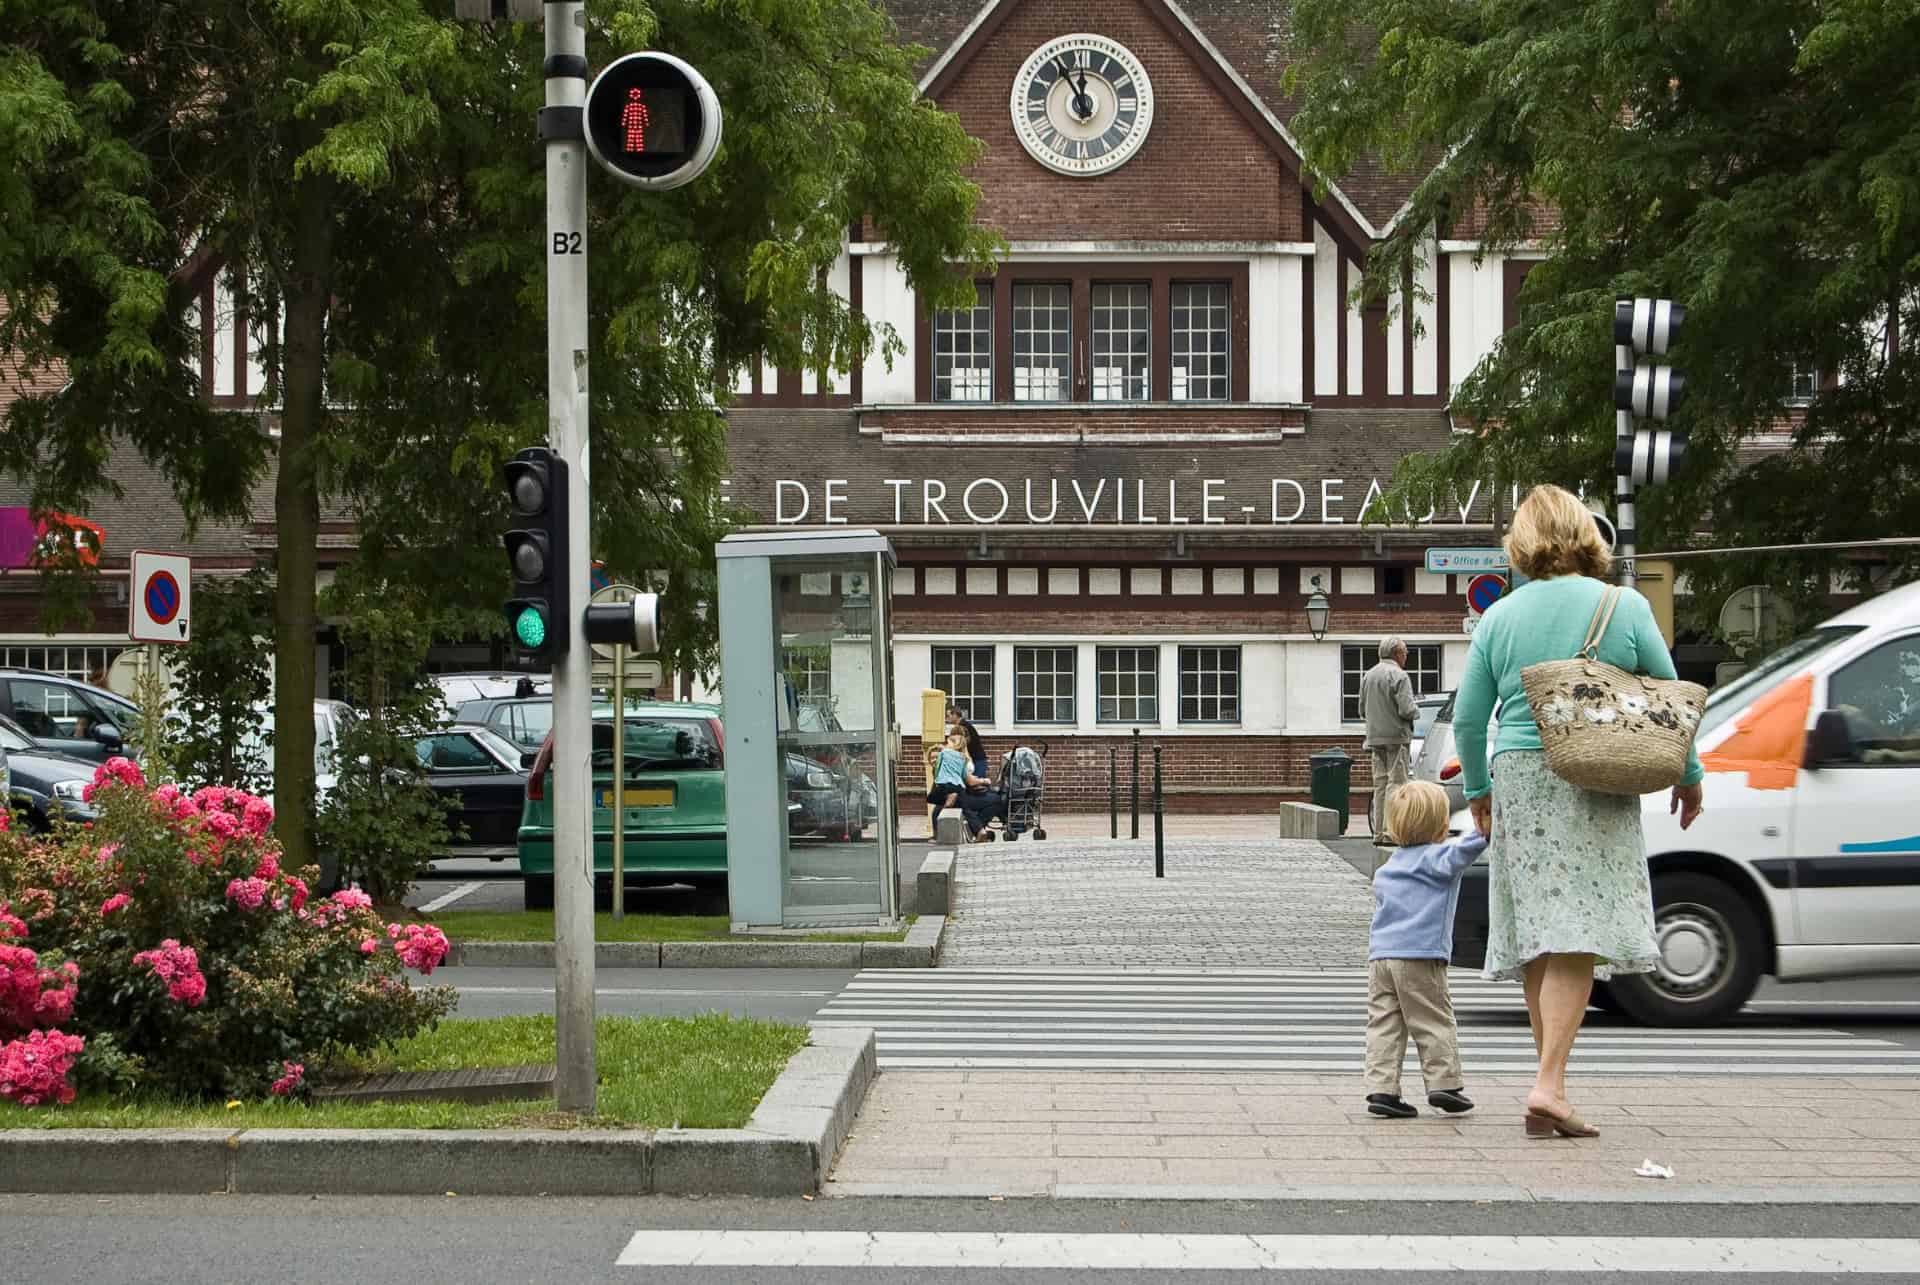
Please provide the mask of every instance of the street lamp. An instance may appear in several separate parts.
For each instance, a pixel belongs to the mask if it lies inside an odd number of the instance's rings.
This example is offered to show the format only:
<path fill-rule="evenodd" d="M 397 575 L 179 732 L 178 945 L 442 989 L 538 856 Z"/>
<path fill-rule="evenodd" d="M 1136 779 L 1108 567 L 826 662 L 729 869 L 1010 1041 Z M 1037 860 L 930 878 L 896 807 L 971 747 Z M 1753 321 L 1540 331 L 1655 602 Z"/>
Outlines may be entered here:
<path fill-rule="evenodd" d="M 1315 642 L 1323 640 L 1327 632 L 1330 614 L 1330 603 L 1322 589 L 1320 576 L 1316 575 L 1311 578 L 1311 584 L 1313 591 L 1306 604 L 1306 611 L 1309 630 Z"/>

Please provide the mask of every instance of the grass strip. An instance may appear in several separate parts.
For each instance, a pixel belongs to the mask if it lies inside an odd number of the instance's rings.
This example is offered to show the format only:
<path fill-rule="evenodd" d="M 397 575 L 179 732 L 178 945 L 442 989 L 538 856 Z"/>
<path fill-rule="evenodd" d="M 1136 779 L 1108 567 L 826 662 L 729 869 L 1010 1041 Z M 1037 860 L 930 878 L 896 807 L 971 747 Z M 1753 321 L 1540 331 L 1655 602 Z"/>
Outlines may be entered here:
<path fill-rule="evenodd" d="M 86 1095 L 67 1106 L 26 1108 L 0 1100 L 0 1129 L 105 1128 L 405 1128 L 420 1129 L 640 1127 L 730 1128 L 743 1126 L 776 1077 L 808 1038 L 805 1027 L 716 1013 L 690 1017 L 603 1017 L 597 1022 L 598 1116 L 583 1118 L 557 1112 L 551 1101 L 480 1104 L 442 1103 L 310 1103 L 273 1100 L 228 1105 Z M 553 1062 L 555 1024 L 551 1016 L 519 1016 L 442 1022 L 433 1030 L 333 1068 L 336 1074 L 447 1070 Z"/>

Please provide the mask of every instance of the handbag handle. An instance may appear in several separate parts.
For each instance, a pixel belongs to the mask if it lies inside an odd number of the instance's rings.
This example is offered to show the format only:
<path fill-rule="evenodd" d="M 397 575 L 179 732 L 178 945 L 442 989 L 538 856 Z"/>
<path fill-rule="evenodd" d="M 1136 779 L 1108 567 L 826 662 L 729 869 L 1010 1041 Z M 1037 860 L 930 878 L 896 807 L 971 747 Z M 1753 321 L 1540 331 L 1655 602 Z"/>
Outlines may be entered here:
<path fill-rule="evenodd" d="M 1578 654 L 1590 661 L 1597 660 L 1598 646 L 1604 637 L 1621 596 L 1621 587 L 1610 585 L 1597 606 Z"/>

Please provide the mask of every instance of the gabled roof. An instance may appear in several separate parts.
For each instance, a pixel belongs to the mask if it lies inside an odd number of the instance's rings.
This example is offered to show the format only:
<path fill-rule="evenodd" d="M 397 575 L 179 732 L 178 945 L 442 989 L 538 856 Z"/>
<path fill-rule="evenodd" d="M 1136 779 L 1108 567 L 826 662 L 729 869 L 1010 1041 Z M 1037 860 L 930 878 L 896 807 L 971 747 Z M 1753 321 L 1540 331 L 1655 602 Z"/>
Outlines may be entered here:
<path fill-rule="evenodd" d="M 1237 104 L 1257 131 L 1265 135 L 1289 171 L 1299 174 L 1304 166 L 1300 147 L 1289 126 L 1300 104 L 1279 92 L 1291 38 L 1290 0 L 1140 0 L 1200 62 L 1217 68 L 1243 101 Z M 935 98 L 1021 0 L 888 0 L 882 0 L 904 39 L 935 51 L 922 73 L 921 90 Z M 1322 207 L 1360 245 L 1382 236 L 1404 206 L 1420 176 L 1391 174 L 1369 157 L 1336 184 L 1328 183 L 1328 198 Z"/>

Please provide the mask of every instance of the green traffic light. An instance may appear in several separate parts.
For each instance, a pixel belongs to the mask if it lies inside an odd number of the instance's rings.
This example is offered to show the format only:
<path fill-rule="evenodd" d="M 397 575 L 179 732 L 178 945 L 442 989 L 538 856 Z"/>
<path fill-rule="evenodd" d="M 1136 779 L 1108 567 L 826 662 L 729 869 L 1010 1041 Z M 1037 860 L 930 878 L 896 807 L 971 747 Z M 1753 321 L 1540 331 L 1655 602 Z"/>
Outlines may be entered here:
<path fill-rule="evenodd" d="M 518 639 L 523 646 L 530 649 L 538 649 L 546 642 L 547 630 L 545 618 L 539 610 L 533 607 L 528 607 L 523 609 L 515 623 L 515 632 Z"/>

